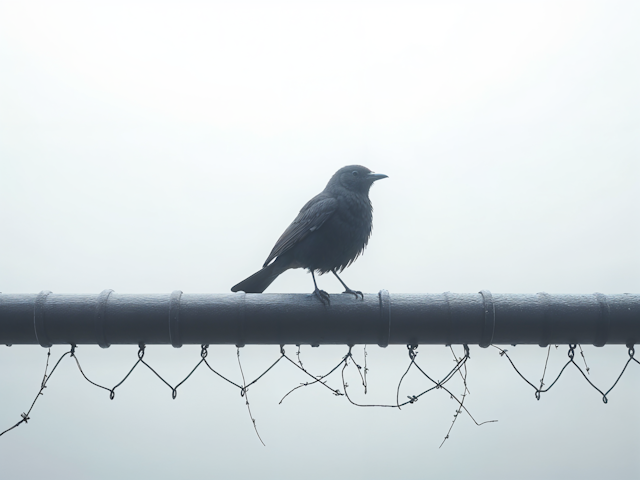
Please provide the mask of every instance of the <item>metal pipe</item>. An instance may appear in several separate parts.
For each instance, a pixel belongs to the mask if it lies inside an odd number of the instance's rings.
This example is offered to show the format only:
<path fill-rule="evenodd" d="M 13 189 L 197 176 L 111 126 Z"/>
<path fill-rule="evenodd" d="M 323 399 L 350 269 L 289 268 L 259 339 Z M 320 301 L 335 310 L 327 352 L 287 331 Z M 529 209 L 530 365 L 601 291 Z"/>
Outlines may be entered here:
<path fill-rule="evenodd" d="M 121 294 L 106 290 L 99 294 L 56 294 L 45 291 L 35 294 L 0 294 L 0 344 L 37 344 L 46 347 L 56 344 L 97 344 L 104 348 L 114 344 L 168 344 L 179 347 L 185 344 L 231 344 L 241 346 L 248 344 L 377 344 L 384 347 L 390 344 L 475 344 L 486 347 L 492 344 L 592 344 L 598 346 L 614 344 L 635 345 L 640 338 L 640 294 L 576 294 L 572 295 L 528 294 L 495 294 L 485 291 L 475 294 L 390 294 L 385 290 L 356 299 L 350 294 L 331 295 L 331 305 L 325 306 L 311 294 L 183 294 L 179 290 L 169 294 Z"/>

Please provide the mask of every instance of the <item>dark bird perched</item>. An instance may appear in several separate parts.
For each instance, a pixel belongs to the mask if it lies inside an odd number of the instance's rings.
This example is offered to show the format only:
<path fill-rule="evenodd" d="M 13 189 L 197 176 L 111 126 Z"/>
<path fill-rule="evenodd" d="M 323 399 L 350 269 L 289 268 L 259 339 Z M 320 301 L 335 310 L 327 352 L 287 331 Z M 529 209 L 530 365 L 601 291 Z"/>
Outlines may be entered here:
<path fill-rule="evenodd" d="M 350 289 L 337 274 L 353 262 L 364 250 L 372 231 L 372 206 L 368 196 L 371 185 L 377 180 L 388 177 L 386 175 L 373 173 L 365 167 L 357 165 L 342 167 L 334 174 L 323 191 L 306 203 L 295 219 L 278 240 L 265 262 L 262 269 L 231 288 L 232 292 L 261 293 L 282 273 L 291 268 L 306 268 L 311 272 L 315 288 L 314 293 L 323 302 L 329 302 L 329 293 L 318 289 L 314 272 L 321 274 L 332 272 L 344 287 L 346 293 L 363 296 L 362 292 Z"/>

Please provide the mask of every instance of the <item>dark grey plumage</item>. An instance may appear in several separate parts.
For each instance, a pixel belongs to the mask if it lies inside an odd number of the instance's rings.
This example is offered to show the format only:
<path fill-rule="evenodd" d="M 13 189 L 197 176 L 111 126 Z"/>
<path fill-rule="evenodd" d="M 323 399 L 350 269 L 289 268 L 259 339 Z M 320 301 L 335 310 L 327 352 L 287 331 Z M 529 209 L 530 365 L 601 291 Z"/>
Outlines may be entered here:
<path fill-rule="evenodd" d="M 371 185 L 377 180 L 388 177 L 383 174 L 375 174 L 365 167 L 357 165 L 342 167 L 334 174 L 323 191 L 304 205 L 295 219 L 278 240 L 265 262 L 262 269 L 233 287 L 232 291 L 243 291 L 247 293 L 261 293 L 282 273 L 291 268 L 306 268 L 311 272 L 315 288 L 314 293 L 323 301 L 329 301 L 329 295 L 317 287 L 314 272 L 323 273 L 332 272 L 345 288 L 345 293 L 363 296 L 361 292 L 352 290 L 337 275 L 353 262 L 362 252 L 366 246 L 372 230 L 372 207 L 368 195 Z"/>

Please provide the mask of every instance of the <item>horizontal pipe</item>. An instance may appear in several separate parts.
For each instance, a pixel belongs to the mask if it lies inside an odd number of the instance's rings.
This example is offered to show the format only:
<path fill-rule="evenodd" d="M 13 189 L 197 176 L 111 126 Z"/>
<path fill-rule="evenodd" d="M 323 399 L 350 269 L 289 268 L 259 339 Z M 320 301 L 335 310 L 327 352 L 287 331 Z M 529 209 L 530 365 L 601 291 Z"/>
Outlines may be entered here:
<path fill-rule="evenodd" d="M 635 345 L 640 338 L 640 294 L 576 294 L 572 295 L 528 294 L 495 294 L 485 291 L 475 294 L 390 294 L 384 290 L 376 294 L 366 294 L 362 300 L 347 294 L 332 295 L 330 305 L 324 305 L 311 294 L 184 294 L 179 291 L 168 294 L 121 294 L 106 290 L 99 294 L 56 294 L 45 291 L 38 294 L 0 294 L 0 344 L 37 344 L 46 347 L 56 344 L 96 344 L 105 348 L 113 344 L 168 344 L 179 347 L 185 344 L 272 344 L 276 345 L 293 344 L 377 344 L 381 346 L 392 344 L 467 344 L 485 347 L 491 344 L 592 344 L 598 346 L 613 344 Z"/>

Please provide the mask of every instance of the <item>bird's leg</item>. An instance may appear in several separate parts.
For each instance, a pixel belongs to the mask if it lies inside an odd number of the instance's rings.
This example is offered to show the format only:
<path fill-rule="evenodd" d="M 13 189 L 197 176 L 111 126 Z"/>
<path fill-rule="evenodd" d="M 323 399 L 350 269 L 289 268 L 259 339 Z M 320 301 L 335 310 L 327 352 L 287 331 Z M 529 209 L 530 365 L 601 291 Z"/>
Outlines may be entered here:
<path fill-rule="evenodd" d="M 355 291 L 349 288 L 341 279 L 336 272 L 335 269 L 331 269 L 332 272 L 340 282 L 346 290 L 342 293 L 348 293 L 353 294 L 356 298 L 357 299 L 359 294 L 362 299 L 365 297 L 361 291 Z"/>
<path fill-rule="evenodd" d="M 326 304 L 330 305 L 330 298 L 329 294 L 325 291 L 319 289 L 316 282 L 315 276 L 313 270 L 311 270 L 311 272 L 315 288 L 315 289 L 313 293 L 323 304 Z"/>

